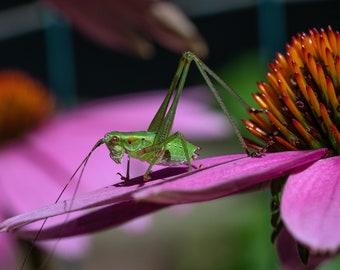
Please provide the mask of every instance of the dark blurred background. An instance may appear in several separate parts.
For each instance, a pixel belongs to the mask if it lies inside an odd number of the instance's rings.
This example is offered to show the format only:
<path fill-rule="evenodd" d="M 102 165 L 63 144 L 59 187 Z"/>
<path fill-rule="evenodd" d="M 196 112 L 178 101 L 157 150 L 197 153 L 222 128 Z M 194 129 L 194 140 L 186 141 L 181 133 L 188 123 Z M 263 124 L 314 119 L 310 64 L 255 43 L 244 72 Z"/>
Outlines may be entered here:
<path fill-rule="evenodd" d="M 0 1 L 0 68 L 16 67 L 25 70 L 46 83 L 62 96 L 68 87 L 75 91 L 77 96 L 92 98 L 122 93 L 141 91 L 149 89 L 165 88 L 169 85 L 180 56 L 157 45 L 156 55 L 151 60 L 145 60 L 117 52 L 97 44 L 80 33 L 69 28 L 57 18 L 54 13 L 46 9 L 38 11 L 30 7 L 36 1 Z M 210 9 L 199 6 L 200 1 L 190 6 L 190 1 L 182 1 L 176 0 L 176 4 L 183 7 L 184 11 L 189 15 L 209 45 L 210 51 L 209 55 L 205 60 L 210 67 L 215 70 L 231 61 L 237 56 L 246 51 L 254 50 L 261 52 L 263 71 L 266 67 L 264 62 L 274 58 L 274 51 L 283 51 L 285 42 L 297 32 L 306 31 L 312 27 L 325 28 L 330 24 L 336 31 L 339 27 L 339 17 L 340 1 L 224 1 L 222 8 L 211 2 Z M 36 22 L 32 22 L 32 28 L 26 23 L 27 28 L 20 31 L 13 27 L 16 20 L 31 20 L 34 13 L 39 17 Z M 30 13 L 27 17 L 20 15 L 16 16 L 6 16 L 9 11 L 19 11 L 24 6 Z M 193 75 L 189 76 L 188 85 L 200 82 L 193 70 Z M 247 68 L 241 72 L 247 77 Z M 72 72 L 76 77 L 71 78 Z"/>

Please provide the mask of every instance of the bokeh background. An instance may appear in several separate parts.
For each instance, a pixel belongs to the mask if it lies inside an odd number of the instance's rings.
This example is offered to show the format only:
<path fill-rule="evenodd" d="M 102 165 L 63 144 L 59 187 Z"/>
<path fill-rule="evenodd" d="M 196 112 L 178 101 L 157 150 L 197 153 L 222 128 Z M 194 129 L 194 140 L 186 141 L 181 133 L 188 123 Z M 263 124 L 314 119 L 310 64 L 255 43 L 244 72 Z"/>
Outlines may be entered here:
<path fill-rule="evenodd" d="M 270 195 L 266 190 L 250 194 L 244 194 L 189 206 L 170 209 L 154 214 L 144 230 L 136 230 L 120 228 L 96 234 L 90 254 L 80 262 L 56 261 L 57 269 L 135 269 L 142 270 L 170 269 L 280 269 L 274 246 L 270 242 Z M 156 53 L 153 58 L 146 60 L 110 49 L 97 43 L 75 30 L 54 11 L 36 1 L 0 1 L 0 69 L 17 68 L 24 70 L 43 82 L 57 95 L 61 107 L 73 106 L 85 100 L 148 90 L 167 88 L 177 67 L 180 55 L 172 52 L 156 44 Z M 325 28 L 330 24 L 334 30 L 339 30 L 340 1 L 226 0 L 175 0 L 174 2 L 189 16 L 207 42 L 210 52 L 204 62 L 235 89 L 247 102 L 252 103 L 249 93 L 256 91 L 256 82 L 265 79 L 266 64 L 273 59 L 276 51 L 284 51 L 285 43 L 289 41 L 291 36 L 314 27 Z M 225 140 L 204 143 L 203 147 L 207 156 L 242 151 L 234 137 Z M 241 106 L 225 93 L 226 104 L 236 119 L 247 117 Z M 186 85 L 195 85 L 204 83 L 193 66 Z M 340 269 L 339 257 L 320 269 Z"/>

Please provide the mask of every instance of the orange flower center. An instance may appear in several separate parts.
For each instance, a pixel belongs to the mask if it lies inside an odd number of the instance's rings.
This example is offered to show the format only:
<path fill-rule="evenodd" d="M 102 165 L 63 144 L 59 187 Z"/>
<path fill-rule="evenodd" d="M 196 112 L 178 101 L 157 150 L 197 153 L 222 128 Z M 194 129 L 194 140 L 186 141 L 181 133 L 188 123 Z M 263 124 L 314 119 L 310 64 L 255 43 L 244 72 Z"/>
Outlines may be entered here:
<path fill-rule="evenodd" d="M 34 128 L 51 114 L 54 108 L 54 101 L 51 95 L 42 84 L 21 71 L 13 70 L 9 70 L 0 72 L 0 144 L 17 137 Z"/>
<path fill-rule="evenodd" d="M 258 83 L 259 93 L 253 94 L 253 98 L 262 109 L 248 111 L 252 119 L 243 121 L 248 130 L 268 146 L 269 151 L 281 151 L 288 150 L 328 148 L 334 153 L 340 154 L 340 107 L 339 103 L 340 97 L 340 34 L 328 27 L 327 31 L 313 29 L 307 33 L 302 33 L 292 38 L 291 43 L 286 45 L 286 55 L 277 53 L 276 58 L 269 66 L 270 70 L 266 75 L 269 83 L 263 82 Z M 255 142 L 248 140 L 248 146 L 257 149 L 261 147 Z"/>

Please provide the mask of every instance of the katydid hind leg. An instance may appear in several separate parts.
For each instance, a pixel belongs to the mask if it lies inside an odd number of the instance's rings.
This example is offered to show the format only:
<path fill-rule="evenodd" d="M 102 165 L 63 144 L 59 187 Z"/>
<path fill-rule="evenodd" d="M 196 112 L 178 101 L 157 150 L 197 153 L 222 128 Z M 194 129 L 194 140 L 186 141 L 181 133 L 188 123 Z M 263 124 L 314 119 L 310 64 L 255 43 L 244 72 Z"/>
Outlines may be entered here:
<path fill-rule="evenodd" d="M 166 96 L 159 108 L 157 112 L 151 122 L 147 130 L 148 131 L 154 132 L 158 132 L 159 131 L 165 117 L 171 98 L 172 97 L 178 83 L 178 81 L 181 76 L 184 66 L 182 59 L 181 59 L 175 74 L 168 91 Z"/>
<path fill-rule="evenodd" d="M 162 155 L 163 155 L 164 151 L 164 149 L 162 146 L 156 153 L 154 157 L 151 161 L 146 171 L 143 176 L 143 180 L 146 181 L 150 180 L 149 179 L 149 175 L 151 172 L 152 168 L 156 163 L 158 158 Z"/>
<path fill-rule="evenodd" d="M 158 155 L 162 154 L 161 150 L 164 145 L 170 140 L 171 141 L 173 137 L 171 136 L 169 137 L 173 124 L 177 108 L 182 92 L 189 69 L 190 63 L 185 55 L 183 55 L 180 60 L 175 74 L 170 87 L 166 96 L 150 125 L 147 131 L 152 131 L 156 132 L 156 136 L 153 144 L 150 149 L 160 148 L 159 151 L 151 161 L 149 166 L 147 170 L 144 175 L 144 180 L 147 180 L 153 166 L 156 162 L 159 157 Z M 184 139 L 182 134 L 181 139 L 186 154 L 189 167 L 191 170 L 191 165 L 185 143 L 183 143 Z M 168 108 L 171 98 L 175 91 L 175 95 L 169 109 Z"/>
<path fill-rule="evenodd" d="M 215 86 L 212 82 L 210 78 L 211 77 L 224 89 L 234 97 L 247 111 L 251 111 L 252 109 L 235 91 L 214 72 L 207 66 L 193 53 L 189 51 L 185 51 L 182 55 L 176 72 L 166 98 L 166 106 L 164 106 L 165 100 L 162 104 L 154 119 L 149 128 L 152 126 L 156 116 L 160 119 L 158 127 L 155 131 L 157 134 L 154 144 L 160 143 L 170 134 L 176 111 L 180 96 L 182 92 L 191 62 L 194 61 L 194 62 L 222 110 L 229 121 L 244 151 L 250 156 L 254 155 L 247 146 L 233 118 L 230 114 L 225 105 Z M 169 104 L 171 96 L 176 89 L 175 96 L 167 114 L 165 116 L 166 109 Z M 163 119 L 157 116 L 159 112 L 162 112 Z"/>
<path fill-rule="evenodd" d="M 180 60 L 178 68 L 167 95 L 166 98 L 166 107 L 169 105 L 170 99 L 175 90 L 175 96 L 168 111 L 159 125 L 156 131 L 156 135 L 154 143 L 150 150 L 156 148 L 160 145 L 164 146 L 171 136 L 167 137 L 170 134 L 178 104 L 192 60 L 195 63 L 205 81 L 212 92 L 223 111 L 229 121 L 243 148 L 248 155 L 252 155 L 237 127 L 233 119 L 221 98 L 215 86 L 210 79 L 209 75 L 219 84 L 231 94 L 248 110 L 250 110 L 250 108 L 242 98 L 227 84 L 215 73 L 208 67 L 195 55 L 191 52 L 184 52 Z M 189 157 L 185 142 L 183 135 L 179 132 L 183 148 L 185 152 L 187 162 L 190 170 L 192 169 L 191 164 L 191 157 Z M 144 179 L 147 179 L 150 172 L 158 157 L 156 154 L 144 175 Z M 157 113 L 166 111 L 164 100 L 161 107 Z M 152 122 L 150 126 L 154 123 Z"/>
<path fill-rule="evenodd" d="M 189 65 L 193 60 L 196 65 L 206 83 L 213 94 L 216 100 L 220 106 L 223 112 L 229 121 L 242 147 L 247 154 L 247 155 L 252 156 L 253 154 L 247 145 L 238 128 L 233 118 L 227 109 L 224 103 L 215 86 L 212 82 L 208 75 L 209 75 L 224 89 L 234 97 L 238 100 L 238 101 L 247 111 L 251 111 L 252 109 L 229 85 L 225 82 L 214 72 L 199 59 L 196 55 L 189 51 L 186 52 L 182 55 L 188 59 Z"/>
<path fill-rule="evenodd" d="M 170 107 L 156 131 L 156 135 L 155 139 L 154 144 L 160 143 L 168 137 L 171 131 L 173 124 L 177 108 L 184 85 L 187 76 L 190 63 L 189 64 L 186 58 L 182 56 L 180 60 L 179 64 L 173 79 L 169 91 L 173 94 L 175 91 L 175 95 L 170 106 Z"/>

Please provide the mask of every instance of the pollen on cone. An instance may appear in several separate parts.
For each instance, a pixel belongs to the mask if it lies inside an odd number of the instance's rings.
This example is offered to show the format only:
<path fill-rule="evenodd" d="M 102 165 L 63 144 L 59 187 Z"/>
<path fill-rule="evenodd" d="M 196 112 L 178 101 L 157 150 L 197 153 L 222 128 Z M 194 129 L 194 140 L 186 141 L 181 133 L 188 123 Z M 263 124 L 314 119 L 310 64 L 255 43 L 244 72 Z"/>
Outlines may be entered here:
<path fill-rule="evenodd" d="M 259 123 L 259 117 L 249 112 L 251 119 L 244 122 L 249 130 L 258 130 L 252 133 L 262 141 L 264 145 L 269 145 L 267 151 L 278 151 L 296 149 L 316 149 L 325 147 L 338 154 L 340 148 L 335 131 L 340 129 L 340 110 L 339 106 L 340 94 L 340 34 L 328 27 L 327 31 L 314 29 L 304 33 L 297 34 L 286 47 L 286 54 L 277 53 L 276 58 L 269 66 L 269 71 L 266 75 L 268 83 L 262 82 L 257 84 L 260 93 L 253 94 L 254 98 L 261 108 L 262 113 L 267 119 L 266 124 Z M 250 147 L 255 144 L 251 140 L 247 140 Z"/>

